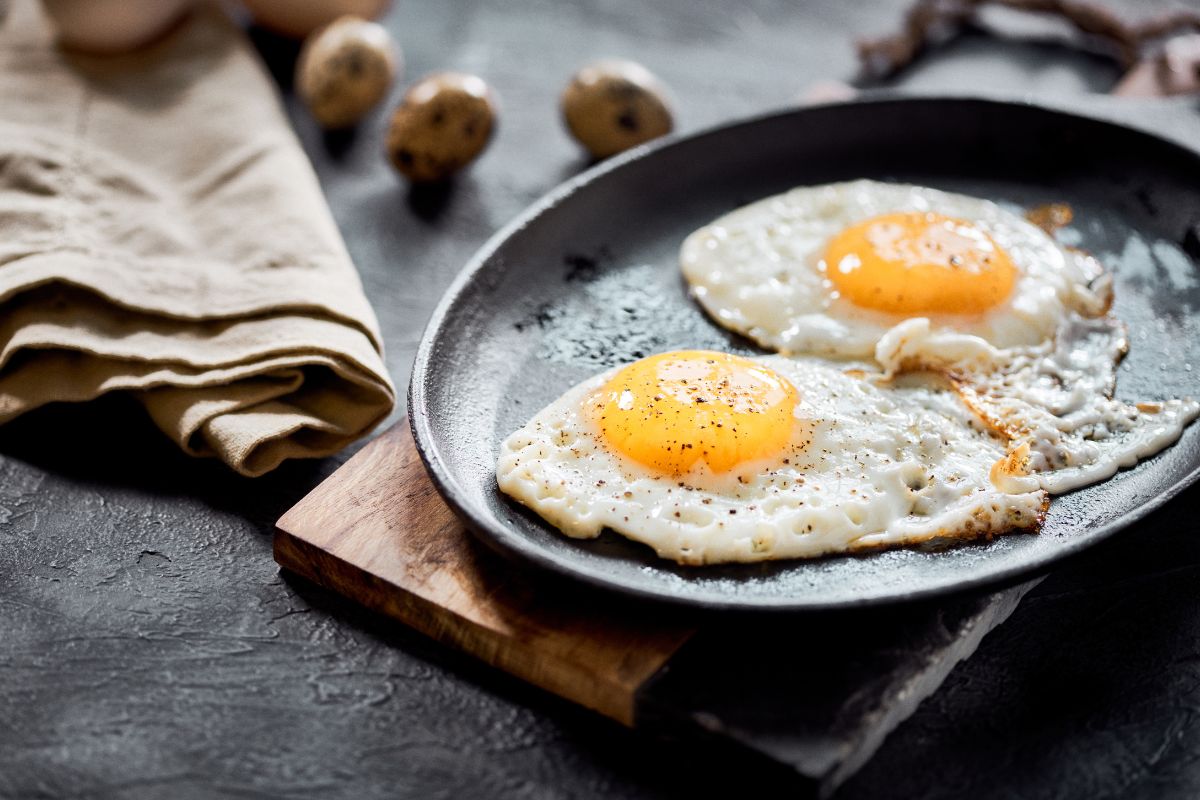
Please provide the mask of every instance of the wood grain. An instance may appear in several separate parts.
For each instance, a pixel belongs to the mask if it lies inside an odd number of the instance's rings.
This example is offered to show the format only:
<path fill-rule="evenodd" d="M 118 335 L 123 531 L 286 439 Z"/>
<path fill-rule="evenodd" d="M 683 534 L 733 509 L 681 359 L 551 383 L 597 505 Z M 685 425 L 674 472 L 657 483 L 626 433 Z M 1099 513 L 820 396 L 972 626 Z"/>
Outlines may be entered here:
<path fill-rule="evenodd" d="M 693 633 L 693 627 L 680 618 L 597 610 L 593 596 L 558 591 L 541 593 L 529 577 L 478 544 L 440 497 L 418 457 L 406 420 L 376 438 L 278 521 L 274 545 L 274 558 L 280 565 L 529 682 L 632 727 L 635 721 L 635 693 Z"/>

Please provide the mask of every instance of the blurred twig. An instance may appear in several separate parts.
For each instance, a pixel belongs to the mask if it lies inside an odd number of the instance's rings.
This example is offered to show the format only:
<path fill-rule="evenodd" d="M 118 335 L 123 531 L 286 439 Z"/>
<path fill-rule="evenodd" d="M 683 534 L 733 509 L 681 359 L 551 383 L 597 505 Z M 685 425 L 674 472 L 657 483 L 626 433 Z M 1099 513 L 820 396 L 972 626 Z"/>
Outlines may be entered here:
<path fill-rule="evenodd" d="M 857 45 L 864 76 L 870 79 L 885 78 L 908 66 L 927 48 L 948 41 L 974 20 L 979 9 L 989 5 L 1061 18 L 1085 35 L 1096 37 L 1111 45 L 1115 57 L 1127 70 L 1139 62 L 1152 45 L 1179 34 L 1200 30 L 1200 13 L 1184 10 L 1172 11 L 1134 22 L 1127 21 L 1109 7 L 1092 0 L 917 0 L 907 13 L 900 32 L 883 37 L 860 40 Z"/>

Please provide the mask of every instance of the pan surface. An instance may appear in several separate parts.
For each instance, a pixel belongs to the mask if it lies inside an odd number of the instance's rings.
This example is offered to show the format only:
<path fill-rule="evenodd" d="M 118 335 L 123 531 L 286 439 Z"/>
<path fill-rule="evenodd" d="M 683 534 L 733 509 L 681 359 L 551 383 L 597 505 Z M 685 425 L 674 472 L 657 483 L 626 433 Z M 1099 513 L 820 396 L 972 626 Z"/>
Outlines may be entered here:
<path fill-rule="evenodd" d="M 1022 207 L 1061 201 L 1074 207 L 1073 242 L 1097 255 L 1116 274 L 1116 313 L 1130 328 L 1131 351 L 1119 370 L 1117 397 L 1133 401 L 1200 395 L 1200 269 L 1200 155 L 1173 143 L 1122 125 L 1024 103 L 983 100 L 891 99 L 800 109 L 741 122 L 635 151 L 586 173 L 547 196 L 490 241 L 461 274 L 434 313 L 417 355 L 410 390 L 410 418 L 420 453 L 443 495 L 478 535 L 506 554 L 578 580 L 643 597 L 712 608 L 801 610 L 881 604 L 1015 582 L 1116 532 L 1164 502 L 1200 475 L 1200 423 L 1187 429 L 1180 441 L 1156 457 L 1097 485 L 1054 499 L 1044 530 L 936 552 L 897 550 L 870 555 L 691 569 L 658 559 L 648 548 L 608 531 L 591 542 L 569 539 L 498 492 L 493 471 L 500 441 L 570 386 L 608 367 L 663 350 L 698 347 L 756 354 L 760 349 L 714 325 L 688 297 L 677 267 L 677 249 L 687 233 L 735 207 L 794 186 L 860 178 L 918 183 Z"/>

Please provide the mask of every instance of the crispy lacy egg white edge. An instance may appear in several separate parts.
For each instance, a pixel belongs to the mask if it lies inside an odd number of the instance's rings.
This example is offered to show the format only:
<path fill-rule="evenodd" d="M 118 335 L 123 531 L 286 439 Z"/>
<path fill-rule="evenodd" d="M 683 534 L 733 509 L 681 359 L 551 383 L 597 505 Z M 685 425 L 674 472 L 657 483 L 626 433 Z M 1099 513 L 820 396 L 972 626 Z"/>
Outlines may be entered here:
<path fill-rule="evenodd" d="M 983 425 L 1011 443 L 1010 449 L 1028 449 L 1030 457 L 1029 477 L 1052 494 L 1061 494 L 1106 480 L 1171 446 L 1200 414 L 1200 403 L 1191 398 L 1129 403 L 1115 400 L 1116 368 L 1129 350 L 1126 324 L 1107 314 L 1098 318 L 1068 319 L 1061 324 L 1053 340 L 1038 346 L 1001 352 L 982 343 L 959 343 L 959 347 L 928 348 L 928 343 L 940 336 L 922 319 L 913 319 L 896 327 L 880 344 L 876 355 L 888 380 L 913 370 L 931 371 L 942 376 L 961 401 Z M 1037 380 L 1049 377 L 1061 387 L 1048 394 L 1045 389 L 1030 391 Z M 1010 385 L 1011 373 L 1025 376 Z"/>
<path fill-rule="evenodd" d="M 1120 406 L 1121 411 L 1135 410 L 1137 414 L 1133 427 L 1122 436 L 1111 437 L 1116 443 L 1102 449 L 1104 456 L 1090 461 L 1071 463 L 1043 470 L 1029 468 L 1023 476 L 1024 481 L 1033 480 L 1052 495 L 1060 495 L 1108 480 L 1122 470 L 1131 468 L 1163 451 L 1178 441 L 1186 427 L 1200 417 L 1200 402 L 1190 398 L 1127 404 L 1101 396 L 1096 399 L 1107 406 Z M 964 404 L 991 430 L 1013 443 L 1011 454 L 1021 450 L 1027 462 L 1033 450 L 1053 451 L 1055 446 L 1045 440 L 1045 435 L 1027 429 L 1021 424 L 1024 420 L 999 415 L 993 406 L 982 398 L 974 379 L 969 373 L 947 371 L 947 375 Z"/>

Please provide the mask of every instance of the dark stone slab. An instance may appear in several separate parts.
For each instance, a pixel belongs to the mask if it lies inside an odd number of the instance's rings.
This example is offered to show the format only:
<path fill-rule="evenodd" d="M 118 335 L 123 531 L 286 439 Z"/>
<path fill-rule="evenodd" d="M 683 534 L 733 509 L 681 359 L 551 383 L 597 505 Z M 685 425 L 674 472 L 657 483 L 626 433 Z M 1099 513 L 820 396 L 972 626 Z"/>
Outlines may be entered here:
<path fill-rule="evenodd" d="M 797 790 L 825 797 L 870 759 L 886 736 L 932 694 L 956 665 L 972 653 L 987 634 L 1006 620 L 1037 581 L 986 595 L 890 609 L 803 616 L 782 615 L 732 620 L 702 631 L 672 658 L 667 668 L 639 697 L 639 724 L 692 736 L 702 731 L 713 738 L 789 767 L 798 774 Z"/>

